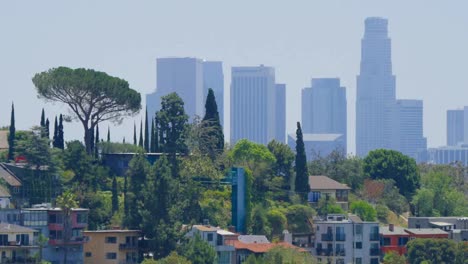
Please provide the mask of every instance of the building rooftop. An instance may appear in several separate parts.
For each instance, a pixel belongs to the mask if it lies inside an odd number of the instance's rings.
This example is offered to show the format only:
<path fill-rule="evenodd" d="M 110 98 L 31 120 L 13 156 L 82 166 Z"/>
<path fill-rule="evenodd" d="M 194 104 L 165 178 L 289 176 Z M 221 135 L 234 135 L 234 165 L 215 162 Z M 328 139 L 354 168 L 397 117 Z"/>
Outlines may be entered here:
<path fill-rule="evenodd" d="M 216 232 L 219 228 L 213 226 L 207 225 L 193 225 L 193 229 L 194 228 L 202 232 Z"/>
<path fill-rule="evenodd" d="M 93 233 L 139 233 L 142 231 L 140 230 L 127 230 L 115 229 L 110 229 L 108 230 L 103 230 L 87 231 L 83 231 L 83 233 L 88 233 L 86 234 Z"/>
<path fill-rule="evenodd" d="M 448 235 L 448 233 L 438 228 L 424 228 L 418 229 L 420 228 L 408 228 L 404 230 L 407 231 L 409 233 L 417 235 Z"/>
<path fill-rule="evenodd" d="M 342 134 L 318 134 L 304 133 L 303 136 L 303 140 L 304 142 L 315 141 L 313 142 L 322 141 L 334 141 L 338 139 L 344 135 Z M 290 134 L 288 136 L 294 140 L 296 140 L 296 134 L 294 133 Z"/>
<path fill-rule="evenodd" d="M 230 236 L 232 235 L 233 236 L 238 234 L 225 230 L 221 229 L 219 229 L 218 231 L 217 229 L 217 234 L 224 236 Z"/>
<path fill-rule="evenodd" d="M 309 185 L 311 190 L 350 190 L 350 188 L 346 185 L 338 182 L 326 176 L 309 176 Z"/>
<path fill-rule="evenodd" d="M 243 243 L 270 243 L 266 236 L 262 235 L 240 235 L 238 238 L 239 241 Z"/>
<path fill-rule="evenodd" d="M 23 226 L 11 224 L 5 223 L 0 223 L 0 233 L 16 233 L 25 232 L 29 233 L 32 232 L 36 232 L 36 230 L 34 229 L 28 228 Z"/>
<path fill-rule="evenodd" d="M 235 247 L 236 250 L 246 250 L 250 251 L 254 253 L 265 253 L 272 249 L 276 247 L 281 247 L 297 249 L 300 252 L 307 252 L 306 250 L 295 246 L 291 244 L 286 242 L 272 243 L 246 243 L 236 240 L 230 240 L 225 242 L 227 244 Z"/>
<path fill-rule="evenodd" d="M 452 226 L 455 224 L 451 223 L 436 221 L 430 221 L 429 223 L 436 226 L 441 227 Z"/>
<path fill-rule="evenodd" d="M 379 229 L 380 234 L 384 235 L 394 235 L 405 236 L 409 236 L 409 235 L 405 230 L 405 228 L 397 226 L 395 226 L 393 227 L 393 231 L 390 231 L 390 226 L 381 226 Z"/>
<path fill-rule="evenodd" d="M 20 180 L 16 177 L 14 173 L 9 170 L 3 163 L 0 163 L 0 178 L 4 179 L 7 183 L 9 185 L 13 187 L 21 187 L 22 185 Z"/>
<path fill-rule="evenodd" d="M 1 185 L 0 186 L 0 197 L 9 198 L 11 197 L 11 195 L 8 189 Z"/>
<path fill-rule="evenodd" d="M 0 131 L 0 150 L 7 149 L 9 148 L 8 139 L 8 135 L 9 131 L 5 130 L 1 130 L 3 131 Z"/>

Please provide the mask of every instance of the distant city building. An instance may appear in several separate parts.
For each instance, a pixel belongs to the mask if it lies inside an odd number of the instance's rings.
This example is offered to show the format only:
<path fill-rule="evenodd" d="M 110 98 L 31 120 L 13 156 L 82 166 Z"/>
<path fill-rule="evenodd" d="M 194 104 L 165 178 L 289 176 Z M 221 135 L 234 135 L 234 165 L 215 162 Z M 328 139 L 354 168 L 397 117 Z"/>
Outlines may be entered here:
<path fill-rule="evenodd" d="M 302 123 L 303 133 L 314 134 L 342 134 L 344 139 L 343 152 L 346 153 L 347 121 L 347 110 L 346 89 L 340 85 L 340 78 L 319 78 L 317 79 L 312 79 L 312 83 L 311 88 L 304 88 L 302 92 Z"/>
<path fill-rule="evenodd" d="M 244 138 L 257 143 L 266 144 L 277 136 L 275 134 L 276 125 L 275 118 L 276 111 L 275 107 L 276 101 L 276 93 L 275 72 L 274 68 L 261 65 L 257 67 L 232 67 L 231 96 L 231 127 L 231 144 L 233 145 L 238 141 Z"/>
<path fill-rule="evenodd" d="M 468 166 L 468 145 L 460 144 L 456 146 L 446 146 L 435 148 L 429 148 L 427 151 L 427 162 L 433 164 L 450 164 L 459 163 L 464 166 Z"/>
<path fill-rule="evenodd" d="M 276 104 L 275 108 L 276 112 L 275 118 L 276 117 L 275 123 L 276 123 L 275 135 L 275 139 L 281 143 L 285 143 L 286 139 L 286 85 L 284 84 L 276 84 L 276 89 L 275 87 L 276 95 Z"/>
<path fill-rule="evenodd" d="M 458 110 L 448 110 L 447 113 L 447 146 L 455 146 L 460 143 L 465 141 L 464 140 L 464 111 L 465 110 L 462 109 Z"/>
<path fill-rule="evenodd" d="M 325 157 L 334 151 L 337 151 L 345 153 L 344 151 L 346 148 L 346 140 L 343 134 L 303 134 L 303 139 L 305 147 L 306 155 L 308 161 L 316 159 L 319 157 Z M 295 152 L 296 144 L 296 133 L 288 134 L 288 144 L 291 149 Z"/>
<path fill-rule="evenodd" d="M 351 215 L 347 216 L 339 214 L 332 214 L 323 219 L 318 219 L 313 222 L 316 229 L 314 250 L 312 250 L 312 255 L 317 258 L 318 263 L 364 263 L 379 264 L 380 249 L 379 222 L 365 222 L 355 215 Z"/>
<path fill-rule="evenodd" d="M 398 150 L 404 154 L 413 158 L 418 161 L 419 157 L 422 152 L 426 151 L 427 147 L 427 142 L 423 135 L 423 102 L 420 100 L 397 100 L 397 104 L 399 116 L 399 129 L 398 133 L 399 137 L 399 143 Z"/>
<path fill-rule="evenodd" d="M 395 77 L 392 73 L 391 50 L 391 41 L 388 35 L 387 25 L 388 23 L 387 19 L 373 17 L 365 19 L 365 31 L 364 36 L 361 42 L 361 58 L 360 73 L 357 77 L 356 121 L 356 151 L 358 156 L 362 157 L 367 155 L 369 151 L 381 148 L 390 149 L 395 149 L 395 133 L 396 115 L 394 114 L 396 101 L 395 90 Z"/>
<path fill-rule="evenodd" d="M 203 108 L 206 101 L 207 93 L 208 89 L 212 89 L 214 93 L 218 109 L 221 124 L 224 128 L 224 78 L 222 62 L 218 61 L 203 61 L 203 79 L 204 85 L 203 104 Z M 204 114 L 204 107 L 203 109 L 203 116 Z"/>

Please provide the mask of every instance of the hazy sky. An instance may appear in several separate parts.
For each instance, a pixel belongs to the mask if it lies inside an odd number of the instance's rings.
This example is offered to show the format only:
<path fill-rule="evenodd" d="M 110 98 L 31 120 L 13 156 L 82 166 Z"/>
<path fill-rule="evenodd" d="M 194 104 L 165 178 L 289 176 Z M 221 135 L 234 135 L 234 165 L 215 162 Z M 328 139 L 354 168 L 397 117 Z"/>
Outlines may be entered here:
<path fill-rule="evenodd" d="M 360 43 L 364 30 L 364 18 L 371 16 L 381 16 L 389 19 L 389 33 L 392 40 L 393 71 L 397 79 L 397 98 L 424 99 L 424 133 L 428 140 L 428 146 L 443 146 L 446 141 L 446 110 L 468 105 L 467 53 L 468 41 L 468 1 L 391 0 L 387 1 L 371 0 L 362 1 L 338 0 L 317 1 L 307 0 L 282 1 L 266 0 L 247 0 L 225 1 L 216 0 L 125 1 L 81 1 L 12 1 L 0 2 L 0 126 L 9 124 L 11 102 L 15 101 L 17 129 L 26 129 L 39 124 L 41 107 L 45 107 L 47 116 L 52 119 L 56 113 L 68 111 L 62 104 L 46 104 L 37 97 L 31 79 L 34 74 L 58 66 L 93 68 L 126 79 L 132 87 L 144 95 L 155 90 L 156 76 L 155 58 L 169 56 L 187 56 L 224 61 L 226 96 L 229 92 L 230 66 L 247 66 L 263 64 L 275 67 L 277 83 L 287 83 L 287 133 L 294 132 L 296 120 L 300 120 L 300 90 L 309 85 L 311 78 L 338 77 L 347 89 L 348 111 L 348 140 L 350 153 L 355 151 L 355 111 L 356 77 L 359 71 L 360 55 Z M 141 119 L 137 118 L 126 120 L 121 126 L 111 127 L 112 139 L 120 142 L 125 135 L 128 143 L 132 137 L 132 123 Z M 66 139 L 82 138 L 82 127 L 77 123 L 65 125 Z"/>

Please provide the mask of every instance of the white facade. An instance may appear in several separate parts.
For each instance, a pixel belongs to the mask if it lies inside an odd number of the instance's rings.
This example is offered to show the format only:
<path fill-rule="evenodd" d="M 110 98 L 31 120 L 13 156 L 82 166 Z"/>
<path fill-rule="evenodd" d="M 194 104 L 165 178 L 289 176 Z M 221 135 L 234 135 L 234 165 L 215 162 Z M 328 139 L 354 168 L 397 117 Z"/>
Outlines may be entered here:
<path fill-rule="evenodd" d="M 346 89 L 340 85 L 340 78 L 313 78 L 311 88 L 304 88 L 302 91 L 302 123 L 303 133 L 318 134 L 342 134 L 345 142 L 343 151 L 346 153 L 347 121 L 347 112 Z"/>
<path fill-rule="evenodd" d="M 328 215 L 326 219 L 315 221 L 316 231 L 314 249 L 312 253 L 317 259 L 319 263 L 348 264 L 348 263 L 361 264 L 378 264 L 380 255 L 379 230 L 378 222 L 364 222 L 355 216 L 347 218 L 343 215 Z"/>
<path fill-rule="evenodd" d="M 418 160 L 419 153 L 426 151 L 427 145 L 426 138 L 423 137 L 423 102 L 420 100 L 397 100 L 397 104 L 399 112 L 399 143 L 398 150 L 404 154 Z"/>
<path fill-rule="evenodd" d="M 436 148 L 432 148 L 428 149 L 428 163 L 437 164 L 447 164 L 460 163 L 464 166 L 468 166 L 468 145 L 461 144 L 456 146 L 447 146 Z"/>
<path fill-rule="evenodd" d="M 230 119 L 231 138 L 230 142 L 233 145 L 241 139 L 247 139 L 254 142 L 266 145 L 270 141 L 275 138 L 276 120 L 275 116 L 276 112 L 275 105 L 276 105 L 275 76 L 274 68 L 262 66 L 256 67 L 232 67 L 231 96 L 231 121 Z"/>

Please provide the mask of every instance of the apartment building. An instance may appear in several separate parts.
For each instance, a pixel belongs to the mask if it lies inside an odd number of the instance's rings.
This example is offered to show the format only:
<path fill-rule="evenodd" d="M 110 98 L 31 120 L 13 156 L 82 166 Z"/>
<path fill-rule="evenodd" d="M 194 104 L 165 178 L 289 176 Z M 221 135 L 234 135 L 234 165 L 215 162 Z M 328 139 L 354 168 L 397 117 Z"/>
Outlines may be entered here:
<path fill-rule="evenodd" d="M 331 214 L 322 219 L 316 219 L 314 222 L 316 229 L 314 248 L 312 253 L 317 259 L 319 263 L 336 264 L 354 263 L 357 264 L 378 264 L 380 255 L 379 232 L 379 227 L 378 222 L 367 222 L 363 221 L 358 217 L 354 215 Z"/>
<path fill-rule="evenodd" d="M 96 231 L 84 231 L 83 234 L 88 238 L 88 242 L 84 246 L 84 263 L 87 264 L 99 263 L 104 264 L 134 264 L 139 263 L 138 258 L 139 246 L 138 242 L 141 231 L 137 230 L 98 230 Z"/>
<path fill-rule="evenodd" d="M 39 248 L 35 242 L 34 238 L 36 237 L 37 231 L 33 229 L 17 225 L 5 223 L 0 223 L 0 263 L 33 263 L 33 258 L 36 252 L 37 253 Z"/>
<path fill-rule="evenodd" d="M 309 181 L 310 191 L 308 195 L 308 201 L 313 207 L 317 206 L 318 202 L 322 197 L 327 198 L 334 198 L 337 204 L 341 206 L 344 211 L 348 211 L 348 196 L 350 189 L 347 185 L 338 182 L 326 176 L 309 176 Z"/>

